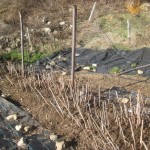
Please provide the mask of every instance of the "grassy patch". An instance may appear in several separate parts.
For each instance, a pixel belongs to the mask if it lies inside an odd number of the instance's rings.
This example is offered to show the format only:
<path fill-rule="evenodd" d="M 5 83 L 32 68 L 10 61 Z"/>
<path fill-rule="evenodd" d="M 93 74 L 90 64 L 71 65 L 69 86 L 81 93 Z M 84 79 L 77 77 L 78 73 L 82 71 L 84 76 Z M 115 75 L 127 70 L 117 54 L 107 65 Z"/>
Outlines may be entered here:
<path fill-rule="evenodd" d="M 135 62 L 131 64 L 131 68 L 136 68 L 137 67 L 137 63 Z"/>
<path fill-rule="evenodd" d="M 122 70 L 120 67 L 116 66 L 115 66 L 111 68 L 110 73 L 112 74 L 116 74 L 121 72 Z"/>
<path fill-rule="evenodd" d="M 25 51 L 24 54 L 24 60 L 26 64 L 30 64 L 34 63 L 40 59 L 47 56 L 48 54 L 46 53 L 37 51 L 30 53 L 27 51 Z M 15 50 L 5 53 L 1 54 L 0 56 L 0 60 L 2 61 L 6 61 L 19 62 L 17 63 L 21 62 L 21 61 L 22 55 L 21 57 L 21 52 L 17 50 Z"/>
<path fill-rule="evenodd" d="M 100 17 L 95 20 L 94 24 L 96 27 L 100 27 L 100 30 L 97 30 L 89 29 L 92 33 L 90 37 L 87 33 L 87 36 L 85 36 L 87 41 L 86 47 L 90 48 L 103 49 L 109 48 L 113 45 L 119 50 L 131 50 L 147 46 L 148 48 L 149 46 L 150 40 L 149 36 L 150 30 L 149 31 L 150 19 L 149 12 L 142 12 L 138 15 L 133 15 L 123 12 L 125 13 L 114 13 L 103 16 Z M 128 38 L 127 21 L 128 20 L 129 20 L 130 26 L 130 38 Z"/>
<path fill-rule="evenodd" d="M 108 32 L 117 33 L 120 37 L 125 38 L 127 38 L 127 20 L 131 21 L 130 22 L 131 35 L 133 33 L 142 33 L 147 30 L 146 29 L 145 26 L 150 24 L 150 18 L 148 14 L 144 13 L 142 13 L 138 16 L 134 16 L 128 13 L 124 13 L 126 14 L 114 14 L 116 15 L 111 14 L 99 18 L 99 24 L 102 29 L 106 32 Z"/>

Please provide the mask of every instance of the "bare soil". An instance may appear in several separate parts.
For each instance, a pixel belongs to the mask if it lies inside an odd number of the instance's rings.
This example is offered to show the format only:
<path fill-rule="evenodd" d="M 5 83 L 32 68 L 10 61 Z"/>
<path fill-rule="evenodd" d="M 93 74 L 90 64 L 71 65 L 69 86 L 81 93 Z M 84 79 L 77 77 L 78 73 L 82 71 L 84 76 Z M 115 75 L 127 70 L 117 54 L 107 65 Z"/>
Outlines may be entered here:
<path fill-rule="evenodd" d="M 75 141 L 72 143 L 76 146 L 77 150 L 87 149 L 85 148 L 87 147 L 82 147 L 84 144 L 85 140 L 83 136 L 84 135 L 84 131 L 80 128 L 70 119 L 66 116 L 66 118 L 61 118 L 55 110 L 44 102 L 44 100 L 39 97 L 34 93 L 28 92 L 20 88 L 18 83 L 18 79 L 15 79 L 15 78 L 8 75 L 6 77 L 3 73 L 3 75 L 1 75 L 0 85 L 0 89 L 4 94 L 9 95 L 10 95 L 13 100 L 13 103 L 17 104 L 21 104 L 21 108 L 22 108 L 27 111 L 39 122 L 40 122 L 41 126 L 50 130 L 53 132 L 58 134 L 62 136 L 67 141 Z M 96 74 L 88 74 L 85 72 L 81 72 L 76 74 L 76 81 L 80 80 L 82 86 L 89 82 L 92 90 L 93 91 L 97 92 L 99 86 L 102 91 L 112 88 L 113 86 L 122 87 L 128 90 L 136 91 L 140 91 L 142 94 L 150 96 L 150 90 L 149 92 L 150 85 L 149 80 L 139 76 L 120 76 L 120 77 L 108 75 Z M 112 113 L 110 112 L 109 116 L 110 116 L 109 120 L 111 123 L 111 132 L 109 132 L 113 135 L 114 134 L 113 138 L 115 139 L 116 143 L 120 143 L 120 148 L 122 143 L 123 142 L 117 133 L 118 132 L 119 134 L 119 130 L 112 118 Z M 128 138 L 128 140 L 132 140 L 131 134 L 130 127 L 126 126 L 123 125 L 123 130 L 126 130 L 125 134 Z M 145 128 L 143 132 L 144 133 L 144 137 L 148 138 L 149 136 L 149 123 L 146 123 L 148 124 L 144 124 Z M 135 139 L 138 139 L 139 135 L 139 131 L 135 130 Z M 41 92 L 47 96 L 47 92 L 42 89 L 41 88 Z M 66 76 L 64 77 L 66 81 L 67 82 L 70 77 L 71 76 Z M 122 147 L 121 149 L 127 149 L 126 147 Z M 76 111 L 72 111 L 75 113 L 76 115 Z M 148 120 L 145 122 L 149 122 L 149 118 Z M 150 139 L 146 139 L 146 141 L 148 140 Z"/>

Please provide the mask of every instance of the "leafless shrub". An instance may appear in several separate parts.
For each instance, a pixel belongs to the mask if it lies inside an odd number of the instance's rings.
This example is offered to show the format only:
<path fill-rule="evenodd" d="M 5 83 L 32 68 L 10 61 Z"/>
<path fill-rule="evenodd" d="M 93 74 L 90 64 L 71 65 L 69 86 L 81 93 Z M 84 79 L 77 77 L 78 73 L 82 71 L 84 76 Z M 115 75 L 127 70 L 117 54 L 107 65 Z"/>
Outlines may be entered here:
<path fill-rule="evenodd" d="M 147 125 L 146 124 L 147 114 L 143 113 L 143 110 L 145 105 L 144 100 L 139 91 L 137 94 L 136 105 L 132 105 L 132 100 L 131 98 L 129 104 L 123 104 L 117 101 L 117 99 L 113 101 L 106 99 L 102 99 L 103 92 L 98 89 L 96 94 L 92 92 L 92 88 L 90 87 L 89 83 L 82 85 L 80 80 L 75 82 L 75 86 L 73 90 L 72 88 L 70 80 L 58 74 L 52 73 L 48 74 L 44 73 L 37 77 L 33 76 L 30 76 L 23 79 L 19 78 L 19 74 L 17 73 L 18 80 L 19 86 L 27 92 L 31 90 L 33 91 L 38 99 L 43 99 L 43 103 L 47 104 L 49 106 L 54 108 L 60 117 L 64 118 L 69 117 L 70 121 L 76 123 L 77 127 L 81 129 L 80 138 L 83 141 L 80 146 L 87 149 L 102 150 L 109 150 L 130 149 L 135 150 L 139 148 L 142 149 L 148 149 L 148 142 L 146 138 L 147 134 L 143 134 L 146 129 Z M 12 67 L 14 69 L 9 69 L 11 75 L 16 75 L 16 70 Z"/>

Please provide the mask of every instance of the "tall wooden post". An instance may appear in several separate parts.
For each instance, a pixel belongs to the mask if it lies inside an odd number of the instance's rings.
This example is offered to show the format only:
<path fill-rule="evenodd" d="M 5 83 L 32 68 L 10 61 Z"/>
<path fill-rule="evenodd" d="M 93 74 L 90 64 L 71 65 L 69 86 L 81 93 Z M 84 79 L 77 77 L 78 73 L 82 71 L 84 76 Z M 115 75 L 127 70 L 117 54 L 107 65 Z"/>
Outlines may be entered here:
<path fill-rule="evenodd" d="M 127 37 L 130 38 L 130 23 L 128 19 L 127 22 Z"/>
<path fill-rule="evenodd" d="M 74 85 L 75 71 L 75 61 L 76 47 L 76 27 L 77 13 L 77 5 L 74 5 L 73 8 L 73 23 L 72 38 L 72 59 L 71 74 L 71 78 L 72 86 L 74 89 Z"/>
<path fill-rule="evenodd" d="M 21 48 L 22 62 L 22 77 L 24 77 L 24 47 L 23 34 L 23 21 L 21 12 L 19 12 L 20 22 L 20 32 L 21 44 Z"/>

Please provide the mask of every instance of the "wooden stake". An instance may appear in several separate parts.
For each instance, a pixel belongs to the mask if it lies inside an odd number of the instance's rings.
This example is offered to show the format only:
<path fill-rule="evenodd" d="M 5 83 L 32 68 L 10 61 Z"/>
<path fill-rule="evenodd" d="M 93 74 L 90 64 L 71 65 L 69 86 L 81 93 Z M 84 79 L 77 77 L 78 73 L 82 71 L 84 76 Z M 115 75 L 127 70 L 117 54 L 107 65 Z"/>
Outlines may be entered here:
<path fill-rule="evenodd" d="M 127 22 L 127 37 L 130 38 L 130 24 L 128 19 Z"/>
<path fill-rule="evenodd" d="M 119 76 L 129 72 L 140 69 L 145 68 L 150 66 L 150 64 L 146 64 L 146 65 L 141 66 L 131 69 L 124 71 L 116 75 Z"/>
<path fill-rule="evenodd" d="M 93 7 L 91 11 L 90 16 L 88 20 L 91 21 L 92 17 L 93 16 L 96 5 L 96 2 L 94 2 Z"/>
<path fill-rule="evenodd" d="M 20 29 L 21 35 L 20 33 L 21 39 L 21 47 L 22 61 L 22 77 L 24 77 L 24 47 L 23 34 L 23 21 L 22 17 L 21 12 L 19 12 L 20 22 Z"/>
<path fill-rule="evenodd" d="M 71 80 L 72 86 L 74 89 L 74 84 L 75 70 L 75 61 L 76 47 L 76 27 L 77 13 L 77 5 L 74 5 L 73 8 L 73 23 L 72 38 L 72 59 L 71 74 Z"/>

